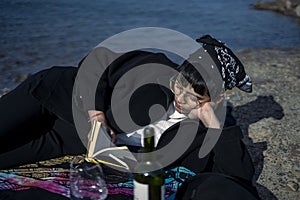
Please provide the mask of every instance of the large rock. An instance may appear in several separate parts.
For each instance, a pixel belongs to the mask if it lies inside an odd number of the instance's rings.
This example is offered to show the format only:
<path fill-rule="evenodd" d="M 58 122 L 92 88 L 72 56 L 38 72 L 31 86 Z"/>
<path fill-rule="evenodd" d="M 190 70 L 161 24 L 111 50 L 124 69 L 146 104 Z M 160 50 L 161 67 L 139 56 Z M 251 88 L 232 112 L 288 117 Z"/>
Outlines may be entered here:
<path fill-rule="evenodd" d="M 281 13 L 282 14 L 295 17 L 300 18 L 300 0 L 279 0 L 275 1 L 269 2 L 264 2 L 260 1 L 253 4 L 252 5 L 253 8 L 263 10 L 269 10 Z"/>

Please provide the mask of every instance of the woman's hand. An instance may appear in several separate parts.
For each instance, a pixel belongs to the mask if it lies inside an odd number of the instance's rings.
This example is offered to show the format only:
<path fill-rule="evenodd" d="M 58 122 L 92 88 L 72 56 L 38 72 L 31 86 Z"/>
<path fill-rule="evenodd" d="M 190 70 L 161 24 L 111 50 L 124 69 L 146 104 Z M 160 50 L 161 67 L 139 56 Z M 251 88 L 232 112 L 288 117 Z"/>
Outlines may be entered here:
<path fill-rule="evenodd" d="M 192 110 L 188 115 L 189 118 L 194 119 L 200 119 L 207 128 L 215 128 L 219 129 L 220 127 L 220 123 L 215 114 L 213 107 L 216 104 L 212 102 L 205 102 L 201 104 L 199 108 L 195 109 Z"/>
<path fill-rule="evenodd" d="M 106 129 L 109 134 L 110 134 L 112 142 L 115 143 L 116 141 L 116 136 L 113 130 L 107 125 L 105 115 L 102 111 L 93 110 L 89 110 L 88 112 L 89 116 L 89 119 L 92 124 L 94 120 L 96 120 L 102 123 L 102 124 Z"/>

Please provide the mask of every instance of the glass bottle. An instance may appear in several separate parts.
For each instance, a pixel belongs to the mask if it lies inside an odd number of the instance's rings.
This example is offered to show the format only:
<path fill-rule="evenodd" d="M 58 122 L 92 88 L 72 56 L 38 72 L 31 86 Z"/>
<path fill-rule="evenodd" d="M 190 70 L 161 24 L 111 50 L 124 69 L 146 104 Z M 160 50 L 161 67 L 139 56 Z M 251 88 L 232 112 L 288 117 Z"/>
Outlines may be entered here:
<path fill-rule="evenodd" d="M 164 172 L 160 163 L 156 160 L 154 155 L 149 153 L 154 151 L 154 130 L 151 126 L 144 129 L 144 144 L 142 157 L 140 162 L 136 165 L 134 177 L 134 200 L 160 200 L 164 199 L 165 192 L 164 181 Z"/>

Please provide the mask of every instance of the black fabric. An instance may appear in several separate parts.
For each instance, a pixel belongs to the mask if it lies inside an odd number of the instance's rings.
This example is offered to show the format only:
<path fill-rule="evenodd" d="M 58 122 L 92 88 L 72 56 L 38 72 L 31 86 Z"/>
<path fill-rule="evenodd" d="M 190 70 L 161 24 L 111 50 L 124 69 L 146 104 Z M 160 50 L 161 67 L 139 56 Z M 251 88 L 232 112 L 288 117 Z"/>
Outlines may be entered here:
<path fill-rule="evenodd" d="M 73 86 L 78 69 L 77 67 L 64 66 L 58 67 L 60 66 L 55 66 L 43 71 L 42 75 L 34 75 L 37 77 L 29 92 L 32 96 L 36 99 L 45 107 L 50 111 L 63 120 L 71 124 L 74 124 L 72 113 L 72 96 Z"/>
<path fill-rule="evenodd" d="M 232 127 L 224 128 L 220 137 L 218 141 L 214 147 L 212 152 L 214 155 L 212 172 L 216 172 L 226 174 L 236 177 L 239 177 L 248 181 L 251 182 L 254 174 L 254 168 L 251 157 L 246 147 L 246 146 L 242 140 L 243 136 L 241 130 L 239 126 L 234 126 Z"/>
<path fill-rule="evenodd" d="M 260 199 L 256 190 L 254 187 L 236 178 L 217 173 L 203 173 L 190 178 L 184 182 L 176 193 L 175 200 L 196 200 L 200 199 L 209 200 L 229 200 L 227 199 L 234 200 L 258 200 Z"/>
<path fill-rule="evenodd" d="M 209 35 L 205 35 L 195 40 L 198 42 L 202 43 L 204 49 L 206 49 L 213 60 L 216 64 L 220 72 L 225 83 L 225 89 L 231 89 L 237 87 L 243 91 L 248 92 L 252 92 L 252 82 L 250 76 L 246 74 L 245 70 L 243 65 L 236 55 L 232 51 L 232 50 L 223 43 L 217 40 Z"/>
<path fill-rule="evenodd" d="M 73 85 L 78 69 L 73 67 L 53 67 L 53 68 L 37 73 L 24 82 L 15 90 L 0 99 L 1 114 L 0 118 L 5 124 L 1 123 L 1 142 L 5 141 L 10 145 L 12 143 L 8 140 L 3 138 L 13 137 L 21 142 L 12 148 L 8 149 L 2 150 L 0 157 L 0 168 L 6 168 L 12 166 L 60 156 L 67 154 L 75 154 L 84 153 L 85 149 L 77 135 L 77 131 L 73 123 L 72 110 L 71 102 Z M 196 137 L 188 148 L 181 157 L 171 164 L 173 166 L 184 166 L 199 174 L 208 171 L 218 172 L 250 181 L 253 174 L 253 167 L 248 152 L 241 140 L 240 130 L 235 127 L 228 127 L 223 130 L 221 136 L 214 149 L 205 157 L 200 159 L 198 154 L 207 130 L 201 122 L 197 128 L 197 133 Z M 116 61 L 105 73 L 104 77 L 98 86 L 99 92 L 96 98 L 96 103 L 102 104 L 109 101 L 117 77 L 121 77 L 126 71 L 119 71 L 122 65 L 128 70 L 145 63 L 166 63 L 167 66 L 176 67 L 176 65 L 168 60 L 161 54 L 156 54 L 140 52 L 133 52 L 124 63 Z M 136 100 L 132 99 L 132 112 L 137 113 L 134 117 L 138 120 L 140 124 L 149 123 L 149 116 L 142 112 L 140 110 L 149 98 L 151 103 L 158 103 L 164 107 L 171 103 L 170 93 L 163 88 L 155 86 L 151 92 L 145 94 L 145 90 L 150 88 L 141 89 L 140 93 L 135 93 Z M 161 148 L 172 140 L 176 135 L 179 124 L 175 124 L 163 134 L 157 148 Z M 110 105 L 103 107 L 111 126 L 117 131 L 121 131 L 114 121 L 111 111 Z M 191 120 L 186 120 L 181 123 L 188 128 L 195 125 L 195 121 Z M 85 108 L 86 104 L 79 99 L 77 102 L 78 109 L 86 112 Z M 35 127 L 36 130 L 26 130 L 26 125 Z M 184 141 L 189 135 L 188 130 L 185 135 L 181 136 Z M 19 127 L 19 130 L 6 131 L 14 127 Z M 11 111 L 17 108 L 17 113 Z M 120 99 L 120 106 L 122 106 L 122 99 Z M 103 82 L 106 78 L 108 82 Z M 33 133 L 33 137 L 28 136 Z M 74 93 L 80 96 L 80 93 Z M 8 144 L 5 148 L 9 148 Z M 21 140 L 25 138 L 28 140 Z"/>
<path fill-rule="evenodd" d="M 27 190 L 22 191 L 18 191 L 6 190 L 0 191 L 0 199 L 3 200 L 68 200 L 70 199 L 61 195 L 58 195 L 42 189 L 38 188 L 32 188 Z"/>
<path fill-rule="evenodd" d="M 226 174 L 232 176 L 238 177 L 251 182 L 254 174 L 254 169 L 250 155 L 245 145 L 242 141 L 242 134 L 240 129 L 238 126 L 226 127 L 222 130 L 222 132 L 218 141 L 212 150 L 208 155 L 203 158 L 199 158 L 199 151 L 203 143 L 204 138 L 207 132 L 207 127 L 206 129 L 201 122 L 199 125 L 197 134 L 192 143 L 184 153 L 175 162 L 170 165 L 170 167 L 177 166 L 183 166 L 190 169 L 196 173 L 209 172 L 213 172 Z M 188 119 L 181 122 L 180 124 L 178 123 L 166 130 L 159 140 L 157 147 L 158 149 L 162 148 L 170 142 L 178 134 L 178 130 L 179 126 L 180 126 L 186 130 L 186 136 L 182 136 L 180 137 L 189 137 L 189 129 L 193 129 L 193 126 L 195 126 L 195 121 Z M 184 138 L 182 140 L 182 145 L 186 144 L 185 143 Z"/>
<path fill-rule="evenodd" d="M 169 60 L 164 54 L 141 51 L 134 51 L 123 54 L 114 53 L 105 48 L 95 48 L 82 62 L 78 72 L 78 68 L 72 67 L 53 67 L 45 71 L 43 76 L 36 80 L 35 86 L 32 89 L 31 94 L 49 110 L 57 116 L 74 125 L 74 120 L 72 114 L 72 94 L 76 107 L 81 111 L 82 117 L 88 119 L 87 110 L 100 110 L 105 112 L 107 120 L 112 129 L 117 133 L 133 131 L 137 127 L 130 127 L 126 130 L 123 130 L 118 126 L 112 111 L 111 102 L 112 91 L 122 96 L 113 106 L 120 113 L 125 112 L 128 108 L 128 104 L 126 104 L 126 98 L 130 97 L 129 108 L 130 116 L 123 117 L 124 120 L 132 120 L 140 126 L 144 126 L 159 119 L 162 115 L 158 115 L 154 118 L 149 117 L 149 109 L 152 105 L 159 104 L 166 110 L 171 100 L 169 97 L 171 94 L 167 88 L 162 88 L 159 84 L 159 76 L 168 81 L 172 74 L 172 70 L 176 69 L 178 65 Z M 131 69 L 146 65 L 150 68 L 164 66 L 170 68 L 170 71 L 163 73 L 161 71 L 151 70 L 134 75 L 130 80 L 126 80 L 120 84 L 119 79 Z M 153 80 L 157 81 L 157 84 L 148 84 L 137 89 L 132 96 L 129 96 L 134 87 L 138 86 L 140 80 Z M 81 77 L 84 82 L 74 87 L 74 82 L 77 75 Z M 93 92 L 92 86 L 94 82 L 98 82 L 95 95 Z M 92 107 L 93 100 L 96 107 Z M 108 62 L 113 59 L 112 63 Z M 114 87 L 118 83 L 118 87 Z"/>
<path fill-rule="evenodd" d="M 197 135 L 187 150 L 173 163 L 167 167 L 179 166 L 183 166 L 195 172 L 197 175 L 188 180 L 181 186 L 176 195 L 176 199 L 207 199 L 211 200 L 218 199 L 231 199 L 235 200 L 246 199 L 259 199 L 256 189 L 252 183 L 254 172 L 252 160 L 246 147 L 242 140 L 242 134 L 240 128 L 236 126 L 225 127 L 222 131 L 220 138 L 209 154 L 203 158 L 199 158 L 199 151 L 203 143 L 204 138 L 207 133 L 207 129 L 200 122 L 198 129 Z M 179 124 L 176 124 L 169 128 L 162 136 L 157 147 L 159 149 L 170 143 L 170 142 L 177 134 Z M 188 119 L 181 122 L 181 126 L 187 130 L 186 137 L 189 137 L 189 127 L 192 127 L 195 122 Z M 182 144 L 184 145 L 184 140 L 182 140 Z"/>
<path fill-rule="evenodd" d="M 162 106 L 166 111 L 172 98 L 168 97 L 172 94 L 166 88 L 164 89 L 159 84 L 160 76 L 163 79 L 168 81 L 171 76 L 173 75 L 172 70 L 176 69 L 178 65 L 169 60 L 164 54 L 141 51 L 133 51 L 122 55 L 119 57 L 106 69 L 98 86 L 97 91 L 105 91 L 105 95 L 96 95 L 96 105 L 99 105 L 98 109 L 104 108 L 108 122 L 116 133 L 129 132 L 136 130 L 136 126 L 129 127 L 125 130 L 119 127 L 113 115 L 111 102 L 110 99 L 113 92 L 122 97 L 115 102 L 113 106 L 115 110 L 118 110 L 118 114 L 125 113 L 128 108 L 129 110 L 130 116 L 122 118 L 124 124 L 131 124 L 126 122 L 126 120 L 132 121 L 139 126 L 144 126 L 154 122 L 161 118 L 163 113 L 156 115 L 153 119 L 149 115 L 149 108 L 152 106 L 157 104 Z M 150 70 L 140 71 L 140 73 L 130 77 L 126 80 L 122 82 L 118 82 L 121 77 L 132 69 L 145 65 L 150 69 L 157 67 L 169 67 L 169 71 L 164 73 L 158 70 Z M 156 83 L 148 84 L 143 85 L 135 90 L 131 95 L 133 88 L 139 86 L 141 80 L 146 81 L 144 80 L 156 81 Z M 105 106 L 101 106 L 98 102 L 105 102 Z M 130 98 L 129 104 L 128 106 L 126 99 Z M 119 85 L 116 88 L 117 81 Z"/>
<path fill-rule="evenodd" d="M 36 99 L 29 95 L 31 88 L 35 86 L 38 80 L 45 75 L 46 71 L 42 71 L 37 74 L 30 77 L 15 89 L 7 94 L 0 98 L 0 117 L 1 121 L 0 136 L 0 152 L 6 151 L 15 148 L 20 145 L 30 141 L 34 138 L 39 136 L 35 134 L 35 130 L 42 130 L 47 131 L 48 127 L 53 123 L 53 119 L 41 105 Z"/>
<path fill-rule="evenodd" d="M 74 67 L 60 67 L 56 66 L 39 72 L 31 76 L 11 92 L 3 96 L 0 100 L 0 117 L 1 121 L 0 136 L 0 168 L 5 168 L 35 161 L 42 159 L 47 159 L 68 154 L 85 153 L 84 148 L 78 136 L 77 131 L 81 133 L 88 133 L 90 126 L 88 122 L 87 110 L 84 109 L 83 102 L 77 99 L 75 109 L 79 109 L 81 121 L 85 122 L 82 130 L 75 130 L 72 108 L 72 103 L 73 85 L 77 74 L 78 68 Z M 123 75 L 125 69 L 127 70 L 145 63 L 160 63 L 175 67 L 177 66 L 166 58 L 163 54 L 157 54 L 137 51 L 123 56 L 121 60 L 116 61 L 106 72 L 107 77 L 109 81 L 105 83 L 101 82 L 98 84 L 106 87 L 104 88 L 98 87 L 100 96 L 102 93 L 101 88 L 111 94 L 116 80 Z M 160 104 L 167 108 L 170 99 L 167 98 L 167 93 L 155 85 L 150 92 L 146 93 L 144 89 L 134 95 L 138 98 L 131 100 L 133 117 L 141 124 L 149 123 L 149 115 L 140 112 L 144 105 L 156 103 Z M 111 113 L 110 105 L 106 108 L 107 119 L 115 130 L 119 130 Z M 99 105 L 103 102 L 109 102 L 110 96 L 106 99 L 98 99 Z M 123 104 L 119 105 L 125 107 Z"/>
<path fill-rule="evenodd" d="M 80 144 L 76 130 L 72 123 L 71 100 L 71 94 L 70 90 L 76 74 L 76 68 L 69 67 L 65 68 L 55 67 L 39 73 L 35 75 L 26 81 L 17 89 L 0 99 L 1 110 L 3 110 L 1 118 L 4 122 L 7 116 L 3 113 L 11 114 L 11 120 L 14 122 L 14 118 L 15 114 L 11 113 L 13 107 L 17 107 L 22 116 L 35 110 L 26 105 L 26 101 L 30 104 L 32 102 L 45 110 L 49 110 L 55 116 L 55 120 L 45 120 L 50 124 L 46 126 L 42 125 L 43 128 L 48 127 L 53 131 L 50 135 L 50 139 L 55 138 L 59 135 L 59 139 L 54 139 L 54 146 L 56 141 L 60 141 L 61 146 L 69 146 L 65 152 L 72 152 L 72 145 L 66 145 L 74 142 Z M 241 141 L 239 129 L 233 128 L 224 128 L 223 132 L 213 152 L 215 161 L 214 170 L 233 175 L 237 172 L 237 176 L 241 176 L 248 180 L 252 174 L 251 164 L 251 160 L 246 149 Z M 205 136 L 207 129 L 200 123 L 196 137 L 192 144 L 181 158 L 173 164 L 183 165 L 197 172 L 200 172 L 207 168 L 209 156 L 201 160 L 196 156 L 199 149 Z M 172 126 L 162 137 L 158 145 L 159 148 L 165 145 L 175 137 L 177 129 L 179 125 Z M 48 140 L 44 138 L 50 132 L 44 130 L 39 133 L 39 131 L 33 131 L 37 133 L 37 138 L 44 143 Z M 159 92 L 157 98 L 165 102 L 172 100 L 165 92 Z M 226 166 L 226 162 L 231 162 L 236 160 L 235 164 L 236 168 L 230 168 Z M 15 123 L 5 122 L 5 124 L 17 127 L 21 124 L 18 122 Z M 148 96 L 141 95 L 139 101 L 144 102 L 147 100 Z M 38 124 L 35 119 L 41 119 L 44 117 L 38 117 L 26 124 Z M 186 120 L 185 126 L 191 126 L 192 120 Z M 31 96 L 30 91 L 33 91 L 35 98 L 40 97 L 39 102 Z M 109 122 L 112 117 L 109 113 L 109 108 L 107 112 Z M 118 72 L 111 72 L 111 77 L 114 74 L 121 76 Z M 17 132 L 18 136 L 21 138 L 22 132 Z M 224 147 L 228 153 L 222 154 Z M 135 108 L 133 111 L 139 113 L 139 109 Z M 190 162 L 194 157 L 197 162 Z M 30 108 L 31 111 L 26 111 L 26 108 Z M 23 135 L 27 137 L 28 132 Z M 57 152 L 53 155 L 59 156 Z M 52 129 L 57 127 L 57 131 Z M 130 64 L 129 68 L 134 67 Z M 59 150 L 60 155 L 63 151 Z M 140 61 L 145 62 L 142 58 Z M 136 52 L 138 56 L 140 52 Z M 4 100 L 7 103 L 3 104 Z M 144 53 L 142 57 L 145 58 Z M 155 56 L 151 54 L 150 57 Z M 22 99 L 25 101 L 18 101 Z M 16 102 L 11 104 L 10 102 Z M 182 137 L 188 137 L 188 135 Z M 27 100 L 23 99 L 30 98 Z M 144 115 L 144 113 L 139 114 Z"/>
<path fill-rule="evenodd" d="M 14 90 L 0 98 L 0 117 L 1 121 L 0 136 L 0 169 L 2 169 L 35 162 L 35 161 L 44 160 L 69 154 L 79 154 L 85 152 L 85 148 L 78 136 L 74 125 L 67 120 L 52 113 L 38 100 L 31 95 L 31 92 L 33 88 L 39 87 L 40 81 L 48 75 L 50 71 L 55 74 L 59 75 L 61 70 L 66 70 L 71 68 L 53 68 L 48 70 L 44 70 L 31 76 Z"/>

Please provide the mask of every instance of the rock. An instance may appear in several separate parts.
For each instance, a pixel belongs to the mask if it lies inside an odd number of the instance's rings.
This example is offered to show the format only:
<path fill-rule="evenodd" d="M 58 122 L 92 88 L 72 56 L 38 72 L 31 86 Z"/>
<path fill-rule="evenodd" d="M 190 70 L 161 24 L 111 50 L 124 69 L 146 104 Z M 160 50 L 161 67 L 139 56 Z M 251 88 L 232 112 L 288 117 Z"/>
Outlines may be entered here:
<path fill-rule="evenodd" d="M 300 18 L 300 5 L 299 5 L 295 8 L 295 12 L 298 18 L 299 16 Z"/>
<path fill-rule="evenodd" d="M 300 18 L 300 0 L 279 0 L 275 1 L 267 2 L 262 2 L 260 1 L 253 4 L 252 3 L 252 7 L 255 9 L 264 10 L 269 10 L 277 12 L 288 16 L 292 16 L 298 18 Z"/>
<path fill-rule="evenodd" d="M 258 1 L 260 2 L 257 2 L 252 5 L 254 9 L 268 10 L 279 11 L 283 11 L 285 7 L 285 6 L 282 2 L 278 1 L 272 2 L 264 2 Z"/>
<path fill-rule="evenodd" d="M 298 0 L 281 0 L 283 3 L 284 1 L 287 9 L 292 9 L 296 7 L 300 4 L 300 1 Z"/>
<path fill-rule="evenodd" d="M 288 183 L 287 182 L 286 186 L 293 191 L 295 191 L 295 192 L 299 190 L 299 184 L 293 181 Z"/>

